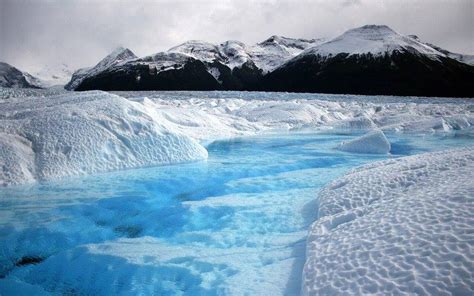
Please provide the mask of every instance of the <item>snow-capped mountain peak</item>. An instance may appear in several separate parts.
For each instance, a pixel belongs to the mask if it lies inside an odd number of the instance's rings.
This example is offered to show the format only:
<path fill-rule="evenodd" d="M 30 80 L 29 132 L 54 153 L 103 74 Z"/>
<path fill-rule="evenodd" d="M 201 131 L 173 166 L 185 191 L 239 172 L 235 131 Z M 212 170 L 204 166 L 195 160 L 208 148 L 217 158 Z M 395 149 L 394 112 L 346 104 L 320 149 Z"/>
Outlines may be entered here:
<path fill-rule="evenodd" d="M 216 45 L 208 42 L 197 40 L 191 40 L 169 49 L 168 52 L 184 54 L 198 60 L 210 63 L 217 61 L 227 66 L 231 69 L 241 66 L 250 61 L 265 73 L 274 69 L 288 59 L 293 57 L 300 53 L 307 48 L 324 42 L 324 39 L 315 39 L 311 40 L 297 39 L 274 35 L 262 42 L 250 46 L 235 40 L 229 40 Z"/>
<path fill-rule="evenodd" d="M 315 47 L 307 49 L 302 55 L 308 54 L 324 56 L 334 56 L 341 53 L 345 53 L 351 55 L 370 54 L 377 56 L 391 53 L 395 51 L 408 51 L 420 54 L 435 56 L 445 56 L 444 54 L 429 46 L 415 39 L 408 36 L 404 36 L 396 32 L 386 25 L 368 25 L 361 27 L 349 30 L 332 40 Z"/>
<path fill-rule="evenodd" d="M 128 49 L 118 48 L 91 69 L 84 69 L 76 72 L 66 88 L 78 90 L 100 89 L 109 90 L 185 90 L 246 89 L 317 92 L 336 92 L 373 94 L 446 95 L 464 96 L 470 93 L 471 70 L 462 64 L 456 63 L 452 58 L 464 63 L 463 59 L 422 41 L 416 37 L 402 35 L 384 25 L 367 25 L 362 27 L 352 29 L 329 41 L 322 39 L 296 39 L 275 35 L 253 45 L 247 45 L 239 41 L 231 40 L 220 43 L 213 43 L 197 40 L 187 41 L 166 51 L 138 58 Z M 338 81 L 348 73 L 353 73 L 347 83 L 341 85 Z M 443 76 L 444 71 L 460 74 L 457 78 Z M 398 86 L 388 83 L 395 77 L 399 77 L 400 82 Z M 439 85 L 439 81 L 446 81 L 446 85 Z"/>
<path fill-rule="evenodd" d="M 97 64 L 94 68 L 105 68 L 117 63 L 128 60 L 137 58 L 137 57 L 130 49 L 122 47 L 118 47 L 114 50 Z"/>
<path fill-rule="evenodd" d="M 250 54 L 256 65 L 266 73 L 270 72 L 288 60 L 298 55 L 306 48 L 323 43 L 326 39 L 314 39 L 310 40 L 302 39 L 296 39 L 274 35 L 269 38 L 251 47 Z"/>
<path fill-rule="evenodd" d="M 65 89 L 74 89 L 86 78 L 92 76 L 120 63 L 124 63 L 124 62 L 138 58 L 130 49 L 122 47 L 118 47 L 104 58 L 97 64 L 91 68 L 83 68 L 76 70 L 73 74 L 71 79 L 69 83 L 65 85 Z"/>

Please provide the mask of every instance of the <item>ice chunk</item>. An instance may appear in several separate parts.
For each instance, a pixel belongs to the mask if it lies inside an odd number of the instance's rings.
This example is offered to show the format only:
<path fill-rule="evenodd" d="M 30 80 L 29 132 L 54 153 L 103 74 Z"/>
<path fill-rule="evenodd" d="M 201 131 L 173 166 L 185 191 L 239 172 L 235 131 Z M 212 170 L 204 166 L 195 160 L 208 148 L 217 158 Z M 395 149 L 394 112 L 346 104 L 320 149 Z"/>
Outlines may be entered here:
<path fill-rule="evenodd" d="M 311 227 L 307 244 L 307 257 L 303 273 L 303 295 L 372 294 L 445 294 L 472 295 L 474 291 L 474 253 L 470 251 L 470 244 L 474 239 L 472 230 L 474 205 L 474 147 L 431 153 L 378 162 L 364 166 L 331 183 L 320 192 L 319 219 Z"/>
<path fill-rule="evenodd" d="M 346 142 L 342 142 L 337 148 L 337 149 L 348 152 L 360 153 L 375 154 L 386 154 L 390 152 L 391 146 L 384 133 L 380 130 L 376 130 L 362 136 Z"/>

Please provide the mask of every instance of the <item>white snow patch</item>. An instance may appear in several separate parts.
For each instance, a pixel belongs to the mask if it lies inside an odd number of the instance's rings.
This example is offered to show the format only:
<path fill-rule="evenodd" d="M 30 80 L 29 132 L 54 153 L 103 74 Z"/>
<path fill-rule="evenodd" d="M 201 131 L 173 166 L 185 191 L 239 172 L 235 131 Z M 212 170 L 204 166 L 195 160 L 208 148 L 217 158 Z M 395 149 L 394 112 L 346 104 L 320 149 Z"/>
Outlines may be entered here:
<path fill-rule="evenodd" d="M 222 83 L 222 81 L 220 79 L 220 72 L 218 68 L 212 67 L 208 69 L 208 71 L 215 79 L 217 81 L 220 83 Z"/>
<path fill-rule="evenodd" d="M 307 243 L 307 257 L 303 274 L 303 295 L 340 294 L 354 295 L 367 294 L 387 294 L 470 295 L 474 294 L 474 256 L 470 244 L 474 239 L 472 230 L 474 205 L 474 147 L 431 153 L 378 162 L 361 167 L 327 185 L 320 193 L 319 218 L 311 227 Z"/>
<path fill-rule="evenodd" d="M 380 130 L 376 130 L 356 138 L 352 140 L 341 143 L 337 148 L 342 151 L 357 153 L 378 154 L 389 154 L 391 147 L 390 143 L 383 132 Z"/>

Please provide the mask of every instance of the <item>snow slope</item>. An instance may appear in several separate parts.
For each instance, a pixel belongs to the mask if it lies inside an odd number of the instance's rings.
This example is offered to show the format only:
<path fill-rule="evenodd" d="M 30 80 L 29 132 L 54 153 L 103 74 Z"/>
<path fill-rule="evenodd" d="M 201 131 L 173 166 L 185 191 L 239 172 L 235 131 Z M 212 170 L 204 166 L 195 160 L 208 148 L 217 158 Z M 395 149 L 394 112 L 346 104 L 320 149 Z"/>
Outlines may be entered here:
<path fill-rule="evenodd" d="M 37 71 L 31 72 L 33 76 L 39 78 L 40 82 L 43 87 L 49 87 L 57 85 L 63 85 L 67 84 L 70 80 L 74 72 L 66 63 L 62 63 L 57 65 L 49 65 L 45 66 Z"/>
<path fill-rule="evenodd" d="M 368 25 L 361 27 L 349 30 L 332 40 L 308 49 L 303 52 L 301 56 L 309 55 L 334 56 L 340 53 L 346 53 L 350 55 L 371 54 L 375 56 L 383 55 L 387 53 L 391 53 L 396 50 L 401 51 L 409 51 L 434 57 L 439 56 L 445 56 L 444 54 L 433 48 L 408 36 L 404 36 L 396 32 L 387 26 L 383 25 Z"/>
<path fill-rule="evenodd" d="M 473 55 L 454 53 L 447 50 L 439 47 L 430 43 L 423 42 L 426 45 L 431 47 L 444 54 L 448 57 L 469 65 L 474 65 L 474 55 Z M 419 42 L 422 42 L 418 36 L 414 35 L 409 35 L 407 36 Z"/>
<path fill-rule="evenodd" d="M 8 101 L 0 105 L 0 158 L 1 162 L 0 185 L 6 185 L 60 178 L 66 176 L 80 175 L 122 169 L 205 159 L 208 152 L 193 139 L 160 125 L 161 118 L 149 116 L 141 104 L 129 101 L 121 97 L 101 92 L 89 92 L 80 94 L 67 94 L 44 98 L 34 97 Z"/>
<path fill-rule="evenodd" d="M 474 294 L 474 254 L 471 249 L 474 236 L 472 231 L 474 204 L 474 147 L 426 154 L 378 162 L 361 167 L 327 185 L 319 194 L 319 219 L 311 227 L 307 243 L 307 258 L 304 269 L 303 295 L 323 295 L 343 294 L 347 295 L 374 294 L 468 295 Z"/>

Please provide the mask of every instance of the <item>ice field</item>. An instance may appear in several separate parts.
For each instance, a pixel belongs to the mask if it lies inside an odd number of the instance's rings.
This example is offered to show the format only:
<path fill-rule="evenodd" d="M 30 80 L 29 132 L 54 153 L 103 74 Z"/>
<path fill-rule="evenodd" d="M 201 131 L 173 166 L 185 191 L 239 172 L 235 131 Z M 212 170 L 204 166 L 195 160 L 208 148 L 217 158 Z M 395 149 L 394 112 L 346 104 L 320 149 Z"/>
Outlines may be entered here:
<path fill-rule="evenodd" d="M 5 295 L 295 295 L 382 293 L 419 294 L 469 294 L 474 291 L 472 246 L 474 242 L 472 213 L 474 193 L 473 104 L 468 100 L 224 92 L 78 93 L 17 90 L 21 95 L 6 91 L 0 104 L 0 154 L 2 158 L 0 198 L 0 294 Z"/>

